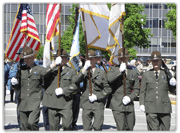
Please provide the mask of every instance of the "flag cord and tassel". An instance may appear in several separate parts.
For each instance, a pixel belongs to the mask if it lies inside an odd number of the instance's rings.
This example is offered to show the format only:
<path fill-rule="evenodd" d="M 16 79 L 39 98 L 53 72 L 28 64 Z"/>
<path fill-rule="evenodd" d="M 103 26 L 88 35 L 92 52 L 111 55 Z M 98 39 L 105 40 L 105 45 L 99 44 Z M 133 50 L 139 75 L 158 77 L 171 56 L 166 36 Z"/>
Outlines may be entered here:
<path fill-rule="evenodd" d="M 89 60 L 88 52 L 87 41 L 86 31 L 85 22 L 84 11 L 82 11 L 82 12 L 83 26 L 85 39 L 85 43 L 86 47 L 85 46 L 86 50 L 86 60 Z M 91 96 L 92 94 L 92 89 L 91 78 L 90 69 L 88 69 L 89 85 L 90 93 Z"/>

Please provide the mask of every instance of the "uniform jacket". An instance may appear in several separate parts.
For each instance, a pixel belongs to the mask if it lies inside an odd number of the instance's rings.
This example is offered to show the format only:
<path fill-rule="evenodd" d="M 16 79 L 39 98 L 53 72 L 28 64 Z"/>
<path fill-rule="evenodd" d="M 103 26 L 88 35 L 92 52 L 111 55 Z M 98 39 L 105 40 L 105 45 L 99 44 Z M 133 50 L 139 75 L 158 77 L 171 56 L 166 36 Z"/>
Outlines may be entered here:
<path fill-rule="evenodd" d="M 148 113 L 171 113 L 172 109 L 171 108 L 171 103 L 168 95 L 168 91 L 174 92 L 174 87 L 171 87 L 168 82 L 169 82 L 169 78 L 168 80 L 166 74 L 164 70 L 160 70 L 160 73 L 157 80 L 154 74 L 154 70 L 152 68 L 151 70 L 144 73 L 142 79 L 140 93 L 139 102 L 140 100 L 140 105 L 145 105 L 145 112 Z"/>
<path fill-rule="evenodd" d="M 123 111 L 129 112 L 133 112 L 134 110 L 134 105 L 133 100 L 138 96 L 139 92 L 139 81 L 138 76 L 135 70 L 127 69 L 126 80 L 126 95 L 130 97 L 131 101 L 128 105 L 125 106 L 122 102 L 123 97 L 124 97 L 123 75 L 124 74 L 119 71 L 119 67 L 112 66 L 110 70 L 107 74 L 108 80 L 112 88 L 112 98 L 110 102 L 110 108 L 113 110 L 117 110 L 121 112 L 125 112 Z"/>
<path fill-rule="evenodd" d="M 84 90 L 82 94 L 80 103 L 80 107 L 84 109 L 98 109 L 102 110 L 104 109 L 105 101 L 105 97 L 109 94 L 110 94 L 112 90 L 111 89 L 109 85 L 107 80 L 107 76 L 106 76 L 104 71 L 98 68 L 95 68 L 94 74 L 91 69 L 90 72 L 91 70 L 91 77 L 92 89 L 92 93 L 96 95 L 97 97 L 97 101 L 94 101 L 92 104 L 89 100 L 89 96 L 90 92 L 89 87 L 89 79 L 88 74 L 85 74 L 84 77 L 83 86 L 84 84 Z"/>
<path fill-rule="evenodd" d="M 20 91 L 20 102 L 18 108 L 19 111 L 31 111 L 39 107 L 40 103 L 42 99 L 42 88 L 43 90 L 42 84 L 43 76 L 44 76 L 49 73 L 52 69 L 50 69 L 50 67 L 45 68 L 38 66 L 35 63 L 30 73 L 29 74 L 28 69 L 21 70 L 21 74 L 17 76 L 18 82 L 19 84 L 12 87 L 17 91 L 21 90 Z"/>
<path fill-rule="evenodd" d="M 49 75 L 45 77 L 45 88 L 46 90 L 44 94 L 42 104 L 50 108 L 59 109 L 72 109 L 72 102 L 73 102 L 72 98 L 72 94 L 78 91 L 79 89 L 79 84 L 77 72 L 74 69 L 67 66 L 66 65 L 62 71 L 61 69 L 60 80 L 60 87 L 63 89 L 64 95 L 58 96 L 56 96 L 55 91 L 56 88 L 58 88 L 58 67 L 55 68 Z"/>

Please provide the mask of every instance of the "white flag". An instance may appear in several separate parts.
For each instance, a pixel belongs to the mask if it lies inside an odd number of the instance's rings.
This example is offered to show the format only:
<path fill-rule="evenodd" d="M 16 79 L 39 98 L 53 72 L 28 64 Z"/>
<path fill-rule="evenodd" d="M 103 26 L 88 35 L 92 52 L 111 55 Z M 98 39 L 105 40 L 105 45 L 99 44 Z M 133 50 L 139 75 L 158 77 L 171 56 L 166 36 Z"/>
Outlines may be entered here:
<path fill-rule="evenodd" d="M 50 65 L 51 64 L 50 51 L 50 42 L 46 40 L 46 42 L 44 46 L 43 57 L 43 67 L 46 67 Z"/>
<path fill-rule="evenodd" d="M 106 50 L 110 51 L 111 54 L 110 63 L 114 63 L 119 64 L 118 60 L 117 58 L 113 58 L 118 54 L 118 50 L 122 48 L 122 34 L 123 30 L 122 28 L 121 21 L 122 15 L 125 16 L 125 4 L 121 4 L 117 3 L 116 4 L 112 4 L 111 7 L 109 23 L 109 32 L 108 45 L 106 49 Z"/>
<path fill-rule="evenodd" d="M 79 25 L 80 15 L 79 13 L 78 20 L 75 32 L 73 39 L 71 48 L 70 55 L 71 56 L 69 62 L 71 66 L 77 70 L 78 70 L 79 62 L 79 55 L 80 51 L 79 42 Z"/>
<path fill-rule="evenodd" d="M 105 4 L 81 4 L 80 6 L 80 10 L 84 12 L 85 21 L 85 25 L 87 38 L 87 42 L 88 48 L 95 48 L 103 50 L 107 50 L 106 49 L 108 42 L 109 30 L 108 32 L 109 19 L 109 15 L 110 13 L 107 5 Z"/>

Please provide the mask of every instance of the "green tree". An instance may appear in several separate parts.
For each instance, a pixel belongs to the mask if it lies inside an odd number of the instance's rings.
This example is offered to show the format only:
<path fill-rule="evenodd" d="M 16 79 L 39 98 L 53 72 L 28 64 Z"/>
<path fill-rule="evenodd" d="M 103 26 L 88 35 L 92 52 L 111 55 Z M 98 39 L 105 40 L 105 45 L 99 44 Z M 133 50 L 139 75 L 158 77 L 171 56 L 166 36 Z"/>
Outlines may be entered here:
<path fill-rule="evenodd" d="M 152 37 L 153 35 L 154 34 L 150 34 L 151 29 L 143 29 L 143 25 L 145 25 L 147 20 L 146 19 L 146 15 L 141 14 L 144 10 L 144 6 L 143 6 L 139 4 L 126 4 L 125 6 L 126 14 L 124 18 L 125 19 L 124 24 L 124 32 L 125 40 L 124 38 L 125 47 L 130 48 L 134 47 L 135 46 L 146 48 L 149 47 L 150 41 L 149 42 L 148 37 Z"/>
<path fill-rule="evenodd" d="M 61 44 L 62 48 L 68 51 L 69 52 L 70 52 L 73 38 L 73 31 L 75 24 L 75 8 L 79 5 L 77 4 L 73 4 L 72 8 L 70 10 L 72 14 L 73 15 L 69 15 L 68 17 L 69 21 L 69 26 L 65 32 L 64 30 L 64 33 L 61 38 Z M 80 52 L 81 54 L 85 54 L 85 39 L 82 26 L 82 22 L 80 20 L 79 29 L 79 36 Z"/>
<path fill-rule="evenodd" d="M 168 21 L 165 21 L 165 27 L 166 29 L 170 29 L 173 33 L 173 35 L 176 39 L 176 4 L 167 4 L 168 7 L 171 7 L 171 11 L 170 9 L 166 15 Z"/>
<path fill-rule="evenodd" d="M 36 57 L 36 59 L 41 60 L 39 59 L 43 59 L 43 55 L 44 45 L 41 45 L 40 49 Z"/>

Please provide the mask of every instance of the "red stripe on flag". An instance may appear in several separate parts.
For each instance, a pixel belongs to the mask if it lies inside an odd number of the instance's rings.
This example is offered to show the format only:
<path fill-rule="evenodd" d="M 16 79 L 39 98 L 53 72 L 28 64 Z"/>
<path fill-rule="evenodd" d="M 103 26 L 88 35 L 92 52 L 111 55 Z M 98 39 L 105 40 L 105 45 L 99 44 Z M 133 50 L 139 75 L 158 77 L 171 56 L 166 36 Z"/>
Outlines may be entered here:
<path fill-rule="evenodd" d="M 52 6 L 51 10 L 48 15 L 45 15 L 48 17 L 47 21 L 48 19 L 47 24 L 48 24 L 50 19 L 51 19 L 52 16 L 54 12 L 55 8 L 57 5 L 58 4 L 53 4 L 53 8 Z"/>
<path fill-rule="evenodd" d="M 30 21 L 35 24 L 35 23 L 34 19 L 33 19 L 29 17 L 28 16 L 27 20 Z"/>
<path fill-rule="evenodd" d="M 54 18 L 54 20 L 52 24 L 50 29 L 47 34 L 47 39 L 50 40 L 50 38 L 55 30 L 56 28 L 56 21 L 58 20 L 59 16 L 59 12 L 57 12 Z"/>
<path fill-rule="evenodd" d="M 9 55 L 11 52 L 19 36 L 21 32 L 19 30 L 18 33 L 16 35 L 12 35 L 15 36 L 15 40 L 14 38 L 13 42 L 9 42 L 11 43 L 11 45 L 7 54 L 9 57 Z"/>
<path fill-rule="evenodd" d="M 12 56 L 11 57 L 11 58 L 15 58 L 14 57 L 21 45 L 26 35 L 24 33 L 20 40 L 18 44 L 13 52 Z"/>
<path fill-rule="evenodd" d="M 32 48 L 33 48 L 34 45 L 36 41 L 34 38 L 33 40 L 29 47 Z"/>
<path fill-rule="evenodd" d="M 18 19 L 17 18 L 13 29 L 13 30 L 11 34 L 13 36 L 19 24 L 20 20 Z M 9 39 L 9 41 L 8 44 L 10 41 Z M 12 37 L 11 38 L 12 40 Z"/>
<path fill-rule="evenodd" d="M 35 49 L 35 50 L 39 50 L 40 44 L 40 43 L 39 41 Z"/>
<path fill-rule="evenodd" d="M 33 32 L 32 32 L 28 30 L 27 29 L 27 33 L 33 36 L 34 37 L 39 39 L 39 36 Z"/>
<path fill-rule="evenodd" d="M 23 13 L 22 16 L 22 17 L 27 16 L 27 13 Z"/>
<path fill-rule="evenodd" d="M 27 19 L 23 20 L 22 19 L 21 23 L 27 23 Z"/>

